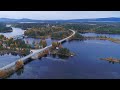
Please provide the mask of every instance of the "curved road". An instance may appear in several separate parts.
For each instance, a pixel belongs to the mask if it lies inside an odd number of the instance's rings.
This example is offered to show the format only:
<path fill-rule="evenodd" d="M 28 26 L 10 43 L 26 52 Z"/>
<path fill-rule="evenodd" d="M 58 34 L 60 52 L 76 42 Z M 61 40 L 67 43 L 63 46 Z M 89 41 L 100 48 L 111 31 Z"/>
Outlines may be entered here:
<path fill-rule="evenodd" d="M 36 50 L 32 53 L 24 57 L 19 59 L 19 60 L 23 60 L 21 61 L 26 62 L 27 59 L 35 55 L 36 54 L 41 52 L 51 47 L 52 45 L 51 43 L 51 45 L 44 47 L 46 48 Z M 57 42 L 62 43 L 64 41 L 68 40 L 70 38 L 75 35 L 75 31 L 70 29 L 69 30 L 73 32 L 72 35 L 68 36 L 68 37 L 63 39 Z M 9 64 L 1 68 L 0 69 L 0 70 L 4 70 L 9 68 L 15 65 L 16 61 L 14 62 Z M 18 61 L 18 60 L 17 59 L 17 61 Z"/>

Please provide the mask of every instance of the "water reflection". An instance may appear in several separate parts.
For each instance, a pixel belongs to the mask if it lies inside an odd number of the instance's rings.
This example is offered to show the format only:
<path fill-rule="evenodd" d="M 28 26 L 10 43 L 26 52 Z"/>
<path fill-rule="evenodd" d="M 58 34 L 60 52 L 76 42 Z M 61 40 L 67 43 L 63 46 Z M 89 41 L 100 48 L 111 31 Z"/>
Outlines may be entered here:
<path fill-rule="evenodd" d="M 40 60 L 43 58 L 41 57 L 37 58 Z"/>
<path fill-rule="evenodd" d="M 83 39 L 70 39 L 72 40 L 68 40 L 68 42 L 79 41 L 86 41 Z"/>
<path fill-rule="evenodd" d="M 61 59 L 68 59 L 69 57 L 70 56 L 59 55 L 57 56 Z"/>
<path fill-rule="evenodd" d="M 56 58 L 58 56 L 55 54 L 50 55 L 54 58 Z"/>
<path fill-rule="evenodd" d="M 49 55 L 54 58 L 67 59 L 70 57 L 68 56 L 60 55 L 54 54 Z"/>
<path fill-rule="evenodd" d="M 24 71 L 24 67 L 20 68 L 17 72 L 16 70 L 16 73 L 19 77 Z"/>
<path fill-rule="evenodd" d="M 120 35 L 118 34 L 103 34 L 91 33 L 85 33 L 80 35 L 87 36 L 104 36 L 114 38 L 120 39 Z"/>
<path fill-rule="evenodd" d="M 34 60 L 30 58 L 25 61 L 27 62 L 24 62 L 25 65 L 31 62 L 32 61 Z"/>
<path fill-rule="evenodd" d="M 0 52 L 0 56 L 9 55 L 15 56 L 19 56 L 20 58 L 26 56 L 19 53 L 13 52 Z"/>
<path fill-rule="evenodd" d="M 25 30 L 23 30 L 20 28 L 16 28 L 12 27 L 13 31 L 11 32 L 4 33 L 0 33 L 1 36 L 1 34 L 9 38 L 12 37 L 17 36 L 15 35 L 20 35 L 24 34 Z"/>
<path fill-rule="evenodd" d="M 49 55 L 46 54 L 42 57 L 47 57 Z"/>

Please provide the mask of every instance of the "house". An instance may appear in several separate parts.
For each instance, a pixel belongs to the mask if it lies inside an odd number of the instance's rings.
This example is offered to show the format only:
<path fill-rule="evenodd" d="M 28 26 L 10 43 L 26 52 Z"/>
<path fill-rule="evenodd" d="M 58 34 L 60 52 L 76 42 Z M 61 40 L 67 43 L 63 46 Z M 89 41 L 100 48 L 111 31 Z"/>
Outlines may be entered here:
<path fill-rule="evenodd" d="M 60 47 L 56 47 L 57 51 L 59 48 Z"/>

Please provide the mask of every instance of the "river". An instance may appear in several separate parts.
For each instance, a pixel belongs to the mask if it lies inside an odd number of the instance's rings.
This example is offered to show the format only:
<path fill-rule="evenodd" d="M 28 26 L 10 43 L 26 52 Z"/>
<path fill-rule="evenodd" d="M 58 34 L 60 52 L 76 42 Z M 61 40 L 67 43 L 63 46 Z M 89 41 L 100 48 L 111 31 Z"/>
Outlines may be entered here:
<path fill-rule="evenodd" d="M 120 54 L 119 56 L 120 50 L 120 45 L 109 41 L 99 40 L 90 40 L 80 41 L 74 40 L 74 41 L 63 43 L 63 46 L 70 49 L 70 50 L 76 54 L 75 56 L 67 58 L 64 58 L 52 56 L 43 57 L 42 59 L 38 59 L 30 62 L 23 67 L 25 68 L 23 68 L 9 77 L 7 78 L 10 79 L 119 79 L 120 77 L 120 72 L 119 67 L 120 69 L 120 64 L 115 64 L 104 61 L 99 60 L 99 58 L 109 57 L 111 56 L 116 58 L 120 58 Z M 20 57 L 16 56 L 12 56 L 8 57 L 4 56 L 0 56 L 0 63 L 4 63 L 4 61 L 7 61 L 14 60 Z M 115 35 L 109 35 L 107 36 L 116 37 L 116 35 Z M 52 39 L 48 39 L 48 42 L 51 43 Z M 117 35 L 117 38 L 120 38 L 120 35 Z M 89 33 L 84 34 L 87 35 L 89 35 Z M 95 32 L 94 35 L 96 35 Z M 30 39 L 31 41 L 31 38 Z M 11 58 L 13 59 L 10 59 Z"/>
<path fill-rule="evenodd" d="M 24 33 L 25 30 L 19 29 L 21 28 L 16 28 L 12 27 L 13 32 L 4 33 L 0 33 L 1 34 L 9 38 L 12 37 L 19 35 L 25 34 Z"/>

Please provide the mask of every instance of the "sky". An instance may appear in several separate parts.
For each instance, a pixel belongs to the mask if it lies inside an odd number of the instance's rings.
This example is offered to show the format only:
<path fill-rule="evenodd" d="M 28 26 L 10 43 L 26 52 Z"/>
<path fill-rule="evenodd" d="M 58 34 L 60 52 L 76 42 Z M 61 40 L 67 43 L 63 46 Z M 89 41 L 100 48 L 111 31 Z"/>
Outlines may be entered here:
<path fill-rule="evenodd" d="M 59 20 L 63 19 L 61 20 L 74 19 L 78 19 L 93 18 L 98 18 L 113 17 L 120 17 L 120 11 L 0 11 L 0 18 L 10 18 L 17 19 L 26 18 L 30 19 L 43 20 Z"/>

